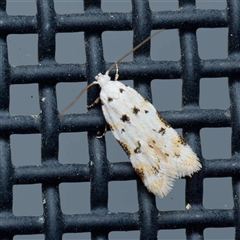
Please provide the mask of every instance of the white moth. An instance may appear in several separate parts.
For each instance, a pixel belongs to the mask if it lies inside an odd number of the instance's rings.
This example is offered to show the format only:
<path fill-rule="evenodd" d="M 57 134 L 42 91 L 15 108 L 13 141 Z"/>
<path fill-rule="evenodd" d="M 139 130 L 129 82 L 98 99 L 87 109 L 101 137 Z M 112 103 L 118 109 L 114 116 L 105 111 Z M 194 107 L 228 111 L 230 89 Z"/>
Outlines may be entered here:
<path fill-rule="evenodd" d="M 133 167 L 149 191 L 161 197 L 166 196 L 171 189 L 175 179 L 186 176 L 190 176 L 201 169 L 201 165 L 198 158 L 191 148 L 177 132 L 172 128 L 168 124 L 157 111 L 152 104 L 145 99 L 135 90 L 117 81 L 118 75 L 116 71 L 115 81 L 110 81 L 109 72 L 115 65 L 118 71 L 117 63 L 121 61 L 127 54 L 118 61 L 103 75 L 100 73 L 95 77 L 96 81 L 89 85 L 87 88 L 95 84 L 99 85 L 101 89 L 100 94 L 100 99 L 102 104 L 102 108 L 105 119 L 113 134 L 116 139 L 120 144 L 130 159 Z M 149 40 L 154 35 L 152 35 L 132 50 L 131 52 L 135 50 Z M 64 111 L 70 107 L 77 99 L 76 99 L 63 110 Z M 83 91 L 76 97 L 79 98 Z M 98 99 L 90 107 L 97 103 Z"/>

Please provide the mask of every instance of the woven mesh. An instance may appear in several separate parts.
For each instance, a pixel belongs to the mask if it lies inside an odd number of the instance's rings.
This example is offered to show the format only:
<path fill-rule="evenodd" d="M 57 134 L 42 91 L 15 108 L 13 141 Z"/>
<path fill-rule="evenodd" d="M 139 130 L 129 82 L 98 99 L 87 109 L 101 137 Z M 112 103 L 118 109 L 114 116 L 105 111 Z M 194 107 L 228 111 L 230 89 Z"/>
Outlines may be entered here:
<path fill-rule="evenodd" d="M 237 76 L 239 72 L 239 1 L 228 0 L 226 9 L 197 9 L 194 0 L 179 0 L 180 11 L 151 11 L 149 2 L 145 0 L 131 2 L 132 11 L 128 13 L 112 12 L 102 12 L 101 1 L 84 1 L 84 13 L 74 14 L 60 14 L 55 12 L 53 0 L 40 0 L 36 2 L 37 12 L 34 16 L 6 15 L 6 1 L 0 3 L 1 20 L 0 47 L 0 66 L 1 70 L 0 87 L 0 194 L 0 239 L 13 239 L 15 235 L 35 236 L 39 234 L 46 239 L 62 239 L 64 234 L 77 233 L 91 233 L 91 239 L 109 239 L 113 231 L 136 231 L 141 239 L 161 239 L 161 230 L 169 230 L 184 229 L 185 239 L 204 239 L 204 231 L 208 228 L 235 228 L 235 239 L 240 239 L 239 226 L 239 166 L 239 122 L 239 85 Z M 147 43 L 133 54 L 133 61 L 120 63 L 120 80 L 133 80 L 135 89 L 150 101 L 152 101 L 151 80 L 156 79 L 182 79 L 182 109 L 178 111 L 161 111 L 162 116 L 175 128 L 183 128 L 183 136 L 200 158 L 204 169 L 190 178 L 186 179 L 185 205 L 191 206 L 190 210 L 162 210 L 157 208 L 155 197 L 147 191 L 132 168 L 130 162 L 115 162 L 107 157 L 105 138 L 97 139 L 97 134 L 104 131 L 105 121 L 99 105 L 84 113 L 75 113 L 58 116 L 56 84 L 72 82 L 92 82 L 97 73 L 104 72 L 113 63 L 104 61 L 101 34 L 106 31 L 133 31 L 133 45 L 135 46 L 151 34 L 151 30 L 164 29 L 179 29 L 181 57 L 180 61 L 154 60 L 150 59 L 150 43 Z M 200 130 L 204 128 L 232 128 L 232 156 L 228 159 L 222 158 L 207 160 L 202 155 Z M 11 34 L 38 34 L 38 60 L 36 65 L 13 66 L 9 64 L 7 42 L 7 37 Z M 230 109 L 203 109 L 199 107 L 200 78 L 222 78 L 229 77 Z M 196 31 L 200 28 L 228 28 L 228 58 L 210 59 L 201 59 L 199 56 Z M 56 63 L 56 33 L 84 32 L 86 63 L 79 64 Z M 84 163 L 64 164 L 59 162 L 59 133 L 77 133 L 87 131 L 89 159 Z M 204 178 L 222 178 L 232 177 L 232 188 L 233 208 L 227 209 L 222 208 L 208 209 L 203 206 Z M 40 114 L 33 115 L 21 113 L 14 115 L 9 113 L 10 99 L 10 85 L 38 84 L 39 96 Z M 12 161 L 10 138 L 23 134 L 39 134 L 41 138 L 41 152 L 32 157 L 42 160 L 40 165 L 31 165 L 15 166 Z M 15 186 L 27 185 L 40 184 L 42 192 L 42 204 L 43 214 L 27 216 L 15 216 L 13 206 L 13 190 Z M 58 185 L 66 183 L 90 184 L 90 212 L 66 214 L 62 211 L 61 204 L 62 200 Z M 137 212 L 109 212 L 109 184 L 116 181 L 130 181 L 137 182 Z M 87 93 L 87 103 L 91 104 L 99 95 L 99 87 L 92 87 Z M 79 202 L 85 197 L 81 196 Z"/>

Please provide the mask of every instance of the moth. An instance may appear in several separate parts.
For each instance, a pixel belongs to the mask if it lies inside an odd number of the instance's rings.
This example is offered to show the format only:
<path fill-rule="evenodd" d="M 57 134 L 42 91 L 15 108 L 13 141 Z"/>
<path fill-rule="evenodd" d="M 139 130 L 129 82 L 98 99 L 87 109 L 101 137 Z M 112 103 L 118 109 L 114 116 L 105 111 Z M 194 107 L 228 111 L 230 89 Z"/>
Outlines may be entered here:
<path fill-rule="evenodd" d="M 160 31 L 146 39 L 136 47 L 117 61 L 104 75 L 100 73 L 95 77 L 96 81 L 87 86 L 77 97 L 74 101 L 67 106 L 62 112 L 72 106 L 85 90 L 95 84 L 99 85 L 101 89 L 99 97 L 90 107 L 101 101 L 103 113 L 106 121 L 114 136 L 128 156 L 134 169 L 149 191 L 158 196 L 163 197 L 168 194 L 172 187 L 175 179 L 186 176 L 190 176 L 201 169 L 201 165 L 197 156 L 181 136 L 164 120 L 151 103 L 141 96 L 136 90 L 117 81 L 118 77 L 118 64 L 121 60 L 141 46 L 155 35 L 159 33 Z M 109 73 L 113 67 L 116 67 L 115 81 L 111 81 Z"/>

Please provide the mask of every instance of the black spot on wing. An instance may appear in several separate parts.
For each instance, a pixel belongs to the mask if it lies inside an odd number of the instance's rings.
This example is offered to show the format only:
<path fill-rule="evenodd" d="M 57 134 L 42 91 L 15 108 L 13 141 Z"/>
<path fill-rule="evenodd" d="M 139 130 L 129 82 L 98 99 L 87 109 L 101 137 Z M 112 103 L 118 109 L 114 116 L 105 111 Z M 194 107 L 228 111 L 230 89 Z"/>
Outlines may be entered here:
<path fill-rule="evenodd" d="M 125 129 L 121 129 L 121 133 L 125 132 Z"/>
<path fill-rule="evenodd" d="M 138 146 L 134 149 L 134 153 L 139 154 L 137 153 L 141 153 L 141 145 L 140 141 L 137 141 Z"/>
<path fill-rule="evenodd" d="M 120 93 L 123 93 L 124 90 L 125 92 L 125 90 L 121 88 L 119 89 Z"/>
<path fill-rule="evenodd" d="M 150 143 L 147 145 L 151 148 L 154 148 L 154 146 Z M 150 141 L 154 144 L 156 144 L 156 141 L 154 140 Z"/>
<path fill-rule="evenodd" d="M 160 133 L 163 135 L 165 134 L 166 130 L 166 129 L 161 127 L 161 129 L 157 132 Z"/>
<path fill-rule="evenodd" d="M 133 113 L 136 114 L 140 111 L 140 109 L 134 106 L 134 108 L 132 110 Z"/>
<path fill-rule="evenodd" d="M 144 110 L 144 111 L 146 115 L 149 111 L 148 110 Z"/>
<path fill-rule="evenodd" d="M 157 167 L 153 166 L 152 167 L 152 168 L 154 172 L 154 174 L 155 174 L 159 173 L 160 169 L 160 166 Z"/>
<path fill-rule="evenodd" d="M 114 101 L 113 100 L 113 98 L 109 97 L 108 98 L 108 102 Z"/>
<path fill-rule="evenodd" d="M 129 122 L 130 124 L 130 118 L 125 114 L 123 114 L 121 118 L 122 121 L 125 122 Z"/>

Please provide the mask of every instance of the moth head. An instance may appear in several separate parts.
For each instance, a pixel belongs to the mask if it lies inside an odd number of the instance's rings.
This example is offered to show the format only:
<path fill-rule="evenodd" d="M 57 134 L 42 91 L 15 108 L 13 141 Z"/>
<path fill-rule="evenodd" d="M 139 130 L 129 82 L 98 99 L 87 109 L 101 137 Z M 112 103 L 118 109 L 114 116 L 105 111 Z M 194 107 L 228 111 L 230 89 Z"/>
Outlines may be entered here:
<path fill-rule="evenodd" d="M 98 81 L 97 82 L 100 86 L 101 87 L 102 87 L 108 83 L 111 79 L 109 75 L 109 71 L 107 71 L 104 75 L 100 73 L 94 78 Z"/>

